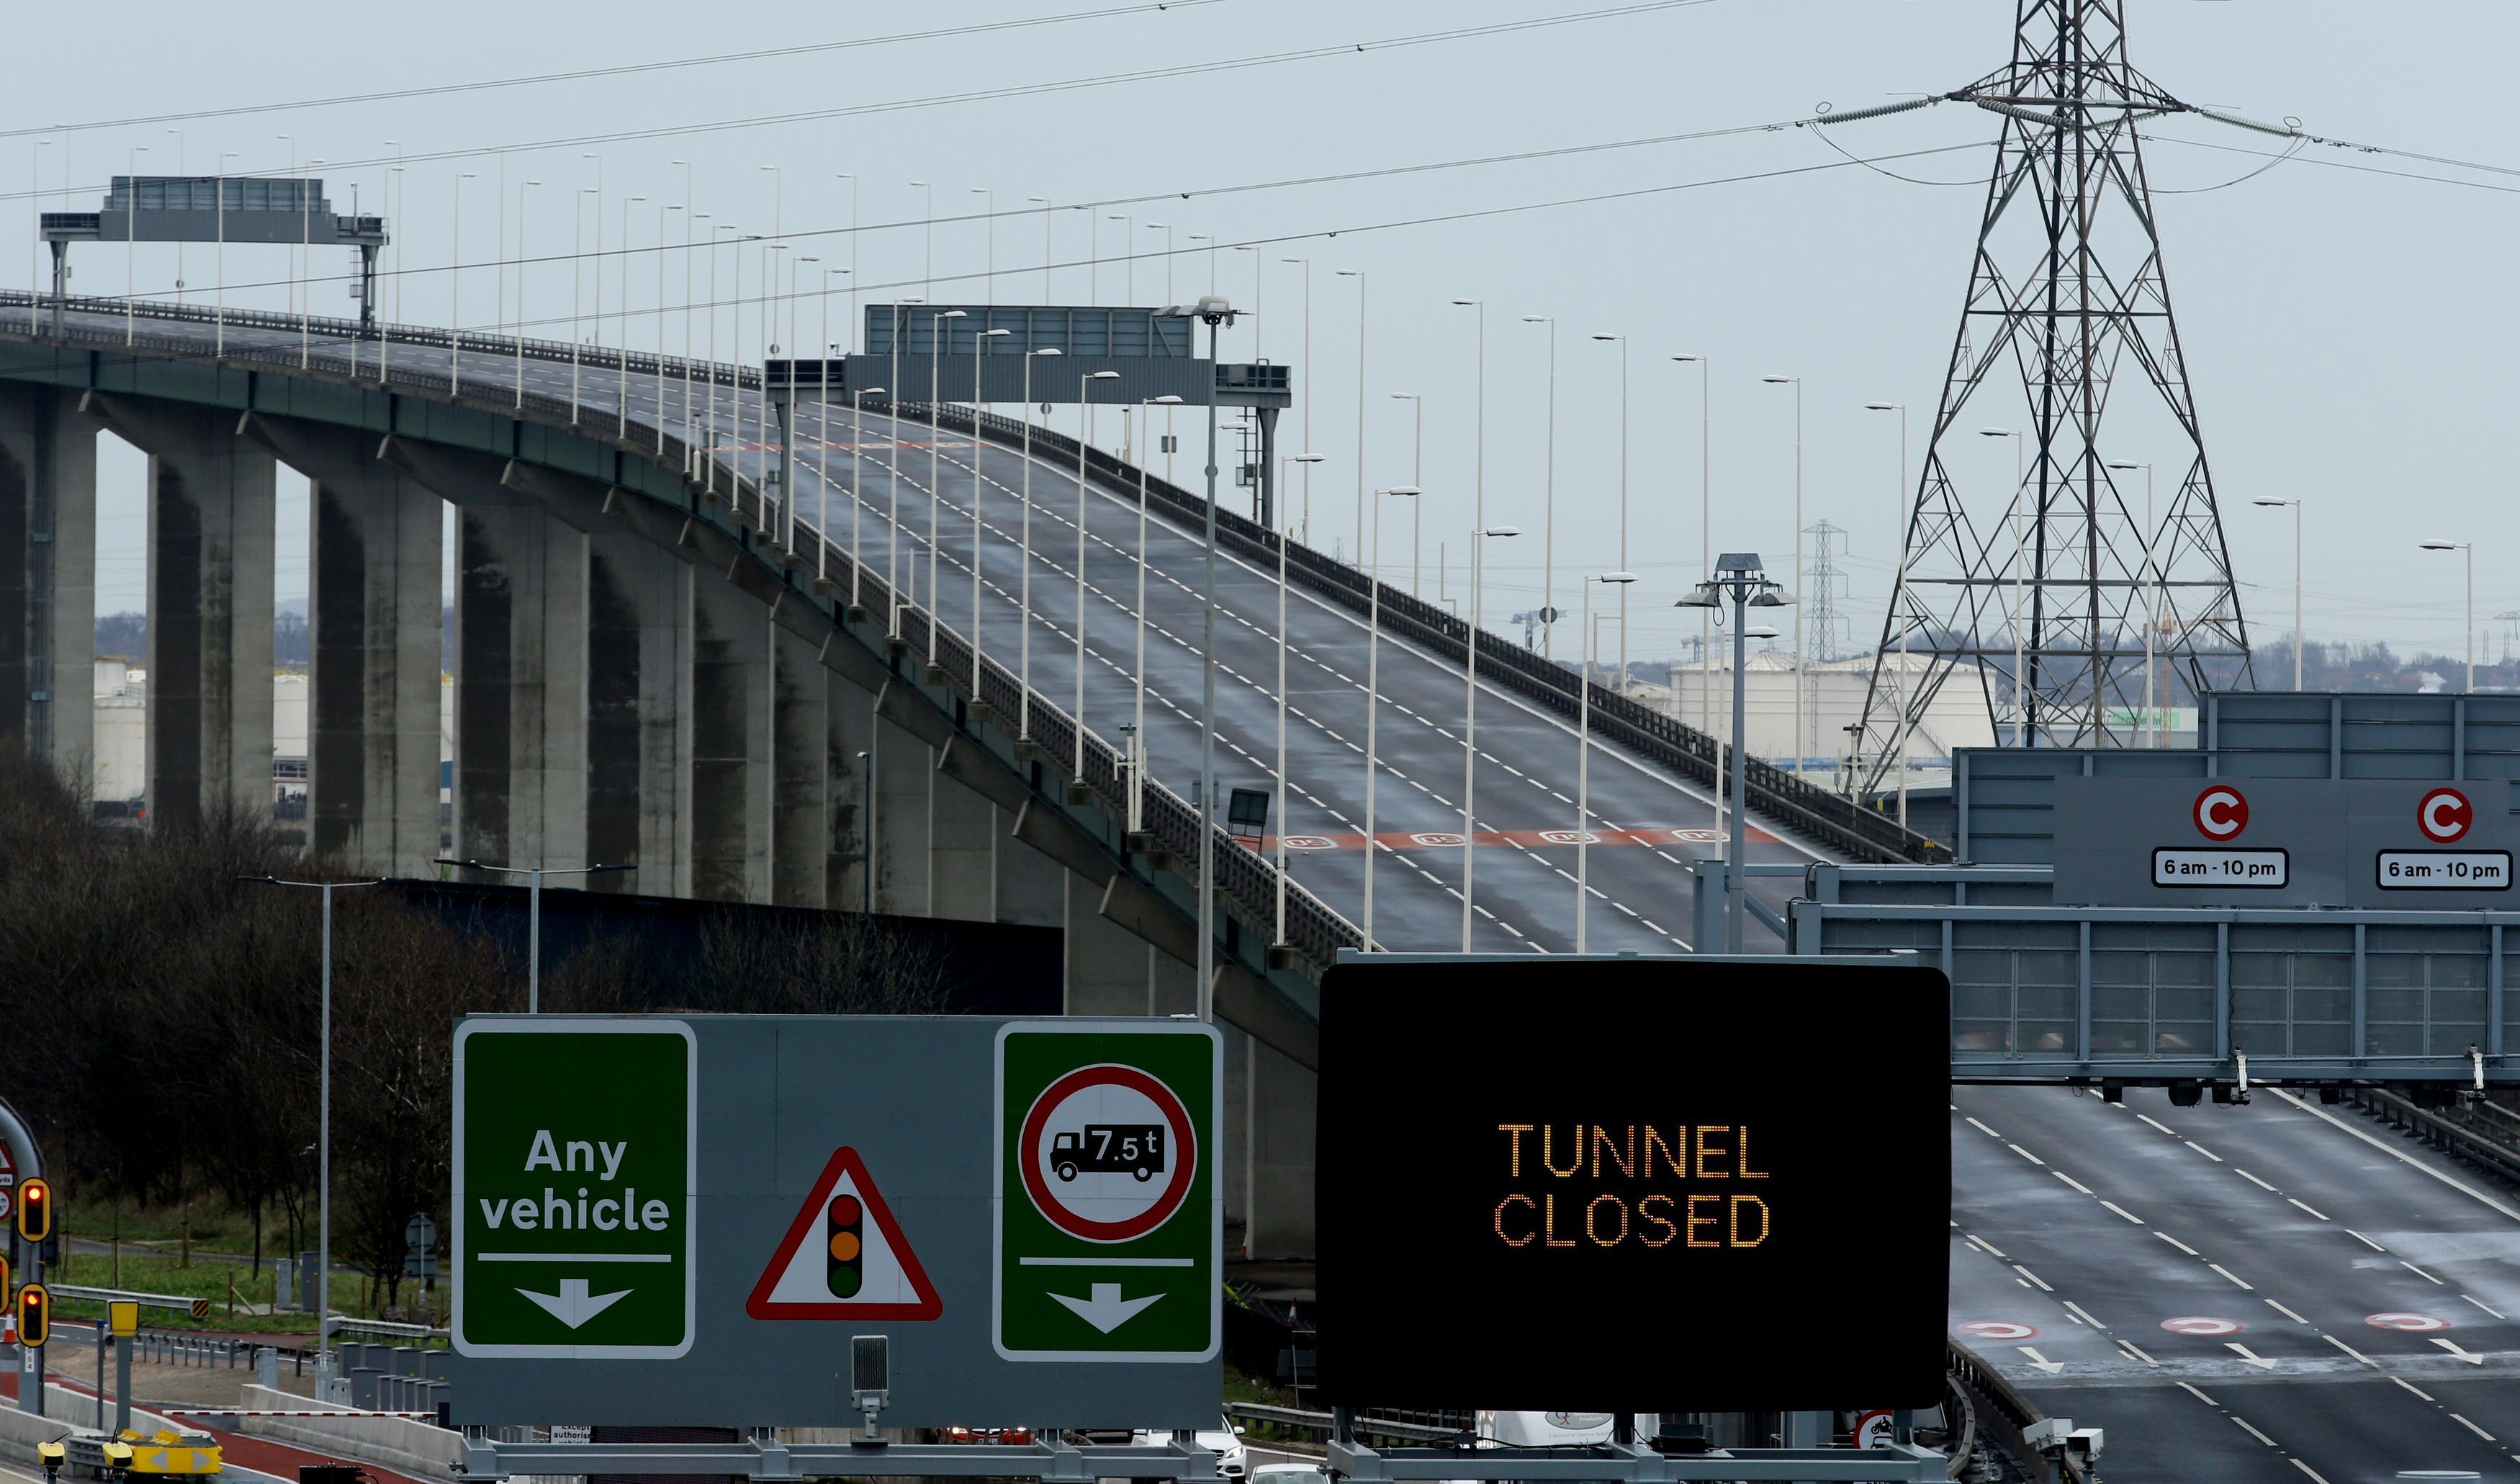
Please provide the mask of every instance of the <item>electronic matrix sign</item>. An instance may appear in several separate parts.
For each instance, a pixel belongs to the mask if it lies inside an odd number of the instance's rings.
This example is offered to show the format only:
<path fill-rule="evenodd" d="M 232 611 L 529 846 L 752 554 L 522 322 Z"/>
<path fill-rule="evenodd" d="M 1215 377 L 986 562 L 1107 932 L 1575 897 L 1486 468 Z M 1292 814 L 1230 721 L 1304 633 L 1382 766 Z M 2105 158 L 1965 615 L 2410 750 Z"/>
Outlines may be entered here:
<path fill-rule="evenodd" d="M 1949 1187 L 1949 983 L 1937 969 L 1838 960 L 1392 958 L 1340 963 L 1323 983 L 1318 1194 L 1320 1392 L 1332 1405 L 1722 1411 L 1932 1406 L 1943 1390 Z"/>

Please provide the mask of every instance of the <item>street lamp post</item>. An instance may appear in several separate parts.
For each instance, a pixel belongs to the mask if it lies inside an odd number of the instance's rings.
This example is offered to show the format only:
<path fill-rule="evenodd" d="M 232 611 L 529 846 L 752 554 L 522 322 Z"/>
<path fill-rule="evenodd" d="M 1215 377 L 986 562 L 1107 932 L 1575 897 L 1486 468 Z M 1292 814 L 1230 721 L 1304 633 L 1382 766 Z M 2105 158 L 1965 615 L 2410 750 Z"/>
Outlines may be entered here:
<path fill-rule="evenodd" d="M 2294 584 L 2295 609 L 2293 686 L 2296 693 L 2304 689 L 2304 656 L 2305 641 L 2303 621 L 2302 550 L 2302 500 L 2295 499 L 2260 498 L 2253 501 L 2256 506 L 2271 508 L 2290 508 L 2294 514 L 2295 580 Z"/>
<path fill-rule="evenodd" d="M 1701 372 L 1701 582 L 1712 578 L 1711 518 L 1711 356 L 1688 354 L 1672 355 L 1673 362 L 1696 365 Z M 1712 689 L 1712 633 L 1713 611 L 1701 611 L 1699 732 L 1712 736 L 1711 693 Z M 1718 828 L 1722 827 L 1720 802 Z"/>
<path fill-rule="evenodd" d="M 950 348 L 950 329 L 942 322 L 968 317 L 967 310 L 951 309 L 931 312 L 930 387 L 929 487 L 931 507 L 927 535 L 929 549 L 927 601 L 929 607 L 927 669 L 930 684 L 942 680 L 938 659 L 939 632 L 942 626 L 940 576 L 941 518 L 940 386 L 941 365 Z"/>
<path fill-rule="evenodd" d="M 455 184 L 451 241 L 449 339 L 450 343 L 450 398 L 461 400 L 461 336 L 460 290 L 462 278 L 462 243 L 460 225 L 463 181 L 478 178 L 474 172 L 461 172 Z M 221 273 L 222 313 L 220 351 L 223 355 L 223 221 L 221 232 L 222 268 Z M 224 182 L 221 187 L 222 211 L 224 204 Z"/>
<path fill-rule="evenodd" d="M 1471 588 L 1470 607 L 1465 632 L 1465 681 L 1464 766 L 1462 837 L 1463 850 L 1462 946 L 1463 954 L 1472 951 L 1474 909 L 1472 896 L 1475 835 L 1474 796 L 1476 752 L 1475 735 L 1476 643 L 1483 621 L 1483 538 L 1510 539 L 1522 533 L 1517 526 L 1474 527 L 1471 533 Z"/>
<path fill-rule="evenodd" d="M 2465 587 L 2464 631 L 2466 693 L 2473 694 L 2475 687 L 2475 646 L 2473 565 L 2473 544 L 2437 541 L 2420 542 L 2420 549 L 2428 551 L 2457 551 L 2463 554 L 2465 561 Z"/>
<path fill-rule="evenodd" d="M 1804 446 L 1803 381 L 1797 377 L 1769 376 L 1762 379 L 1766 384 L 1789 384 L 1794 387 L 1795 413 L 1795 440 L 1793 520 L 1793 578 L 1796 592 L 1803 586 L 1803 454 Z M 1793 619 L 1793 678 L 1794 699 L 1793 770 L 1799 780 L 1807 752 L 1806 730 L 1805 631 L 1799 607 Z"/>
<path fill-rule="evenodd" d="M 1017 726 L 1018 745 L 1030 743 L 1029 724 L 1031 629 L 1030 595 L 1032 562 L 1031 524 L 1033 506 L 1030 493 L 1031 456 L 1034 410 L 1031 382 L 1035 357 L 1061 355 L 1058 346 L 1026 350 L 1023 363 L 1024 426 L 1022 435 L 1022 454 L 1020 538 L 1022 558 L 1019 580 L 1019 712 Z"/>
<path fill-rule="evenodd" d="M 1624 571 L 1629 562 L 1630 460 L 1629 414 L 1630 401 L 1629 345 L 1625 335 L 1598 334 L 1592 337 L 1598 342 L 1617 342 L 1620 360 L 1619 517 L 1619 566 Z M 1617 691 L 1624 695 L 1629 687 L 1629 658 L 1628 585 L 1621 584 L 1618 591 L 1619 603 L 1618 622 L 1620 638 Z M 1588 631 L 1584 641 L 1592 642 Z"/>
<path fill-rule="evenodd" d="M 1146 644 L 1148 602 L 1148 472 L 1146 460 L 1139 460 L 1138 467 L 1135 593 L 1133 607 L 1134 627 L 1132 766 L 1129 828 L 1132 832 L 1143 831 L 1144 762 L 1142 751 L 1146 731 Z M 1141 425 L 1139 438 L 1142 442 L 1148 408 L 1154 404 L 1181 405 L 1183 398 L 1168 394 L 1141 401 L 1136 415 Z"/>
<path fill-rule="evenodd" d="M 1083 424 L 1079 445 L 1075 574 L 1076 605 L 1075 625 L 1076 658 L 1073 713 L 1074 753 L 1072 777 L 1078 787 L 1084 787 L 1085 685 L 1087 665 L 1087 585 L 1086 581 L 1088 461 L 1093 439 L 1093 405 L 1090 394 L 1093 381 L 1119 379 L 1117 371 L 1105 370 L 1081 375 L 1079 400 Z"/>
<path fill-rule="evenodd" d="M 1621 570 L 1584 578 L 1579 636 L 1588 649 L 1579 672 L 1579 745 L 1575 941 L 1576 953 L 1586 952 L 1589 885 L 1587 849 L 1590 839 L 1589 789 L 1589 764 L 1592 747 L 1589 733 L 1589 700 L 1595 657 L 1590 607 L 1591 591 L 1596 584 L 1616 585 L 1624 598 L 1626 588 L 1637 580 L 1636 573 Z"/>
<path fill-rule="evenodd" d="M 988 339 L 1012 336 L 1012 331 L 1003 327 L 983 328 L 975 337 L 974 360 L 974 394 L 970 411 L 972 434 L 971 555 L 971 652 L 970 705 L 974 719 L 986 714 L 982 696 L 982 568 L 983 545 L 982 499 L 984 484 L 980 469 L 980 426 L 983 372 Z"/>
<path fill-rule="evenodd" d="M 331 1110 L 333 993 L 333 900 L 336 890 L 382 884 L 382 878 L 336 881 L 290 881 L 269 875 L 238 878 L 250 883 L 316 889 L 321 897 L 321 940 L 319 1093 L 319 1241 L 317 1271 L 318 1353 L 317 1386 L 319 1399 L 330 1403 L 348 1400 L 336 1394 L 336 1367 L 330 1342 L 332 1311 L 329 1299 L 330 1255 L 330 1174 L 332 1144 Z"/>
<path fill-rule="evenodd" d="M 1746 827 L 1743 820 L 1746 780 L 1746 673 L 1747 608 L 1788 606 L 1796 601 L 1766 575 L 1758 555 L 1734 553 L 1722 555 L 1715 562 L 1715 574 L 1675 606 L 1718 609 L 1729 603 L 1733 611 L 1732 716 L 1729 774 L 1733 819 L 1732 828 L 1726 832 L 1726 952 L 1735 954 L 1743 952 Z"/>
<path fill-rule="evenodd" d="M 852 426 L 852 449 L 849 464 L 851 478 L 851 514 L 850 593 L 846 616 L 851 623 L 864 619 L 861 577 L 865 563 L 862 528 L 864 507 L 863 474 L 864 444 L 863 406 L 866 396 L 873 394 L 891 395 L 887 387 L 852 388 L 853 419 Z"/>
<path fill-rule="evenodd" d="M 1542 657 L 1553 659 L 1553 625 L 1556 615 L 1553 600 L 1553 580 L 1555 399 L 1557 324 L 1553 316 L 1525 315 L 1522 322 L 1547 326 L 1548 342 L 1546 392 L 1544 419 L 1544 507 L 1543 539 L 1544 587 L 1541 613 Z M 1583 646 L 1585 637 L 1579 633 L 1579 651 Z"/>
<path fill-rule="evenodd" d="M 526 250 L 526 191 L 541 186 L 542 181 L 529 179 L 519 183 L 518 196 L 519 234 L 518 239 L 519 257 L 518 280 L 518 319 L 513 345 L 514 354 L 513 373 L 516 406 L 521 409 L 524 393 L 522 367 L 522 347 L 524 320 Z"/>
<path fill-rule="evenodd" d="M 1276 781 L 1279 797 L 1279 826 L 1276 837 L 1276 922 L 1273 946 L 1284 946 L 1287 941 L 1285 931 L 1287 862 L 1285 841 L 1291 797 L 1286 769 L 1288 634 L 1287 629 L 1287 555 L 1291 543 L 1283 529 L 1270 533 L 1278 549 L 1278 641 L 1276 697 Z M 1287 456 L 1283 462 L 1308 466 L 1325 461 L 1323 455 L 1307 453 Z M 1369 572 L 1369 587 L 1378 589 L 1378 581 Z M 1372 701 L 1370 676 L 1368 705 L 1371 712 Z"/>
<path fill-rule="evenodd" d="M 1204 478 L 1201 666 L 1202 673 L 1199 834 L 1196 991 L 1198 1015 L 1202 1023 L 1213 1020 L 1215 963 L 1215 801 L 1217 555 L 1218 429 L 1215 400 L 1208 398 Z M 1210 361 L 1216 360 L 1221 330 L 1231 325 L 1238 313 L 1224 296 L 1204 295 L 1190 311 L 1210 329 Z"/>
<path fill-rule="evenodd" d="M 1367 722 L 1367 781 L 1365 798 L 1366 858 L 1362 932 L 1366 952 L 1372 951 L 1373 888 L 1375 855 L 1378 849 L 1375 831 L 1375 788 L 1378 770 L 1378 697 L 1379 576 L 1370 579 L 1368 711 Z M 1381 506 L 1378 499 L 1373 507 L 1372 562 L 1377 572 Z M 1414 484 L 1376 490 L 1376 495 L 1419 500 L 1420 488 Z M 1422 504 L 1413 504 L 1413 522 Z"/>
<path fill-rule="evenodd" d="M 581 876 L 636 871 L 633 865 L 595 865 L 581 868 L 513 867 L 489 866 L 475 861 L 437 857 L 433 864 L 488 874 L 528 877 L 528 1014 L 539 1013 L 539 980 L 542 882 L 545 876 Z"/>

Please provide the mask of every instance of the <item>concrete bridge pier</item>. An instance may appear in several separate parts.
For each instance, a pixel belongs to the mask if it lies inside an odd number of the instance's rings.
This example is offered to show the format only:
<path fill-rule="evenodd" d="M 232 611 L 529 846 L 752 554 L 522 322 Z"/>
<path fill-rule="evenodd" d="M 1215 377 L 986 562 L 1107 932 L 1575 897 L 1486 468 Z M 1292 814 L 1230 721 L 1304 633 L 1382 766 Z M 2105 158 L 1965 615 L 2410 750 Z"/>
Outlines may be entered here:
<path fill-rule="evenodd" d="M 440 489 L 459 504 L 455 638 L 454 855 L 492 866 L 570 868 L 586 865 L 588 538 L 529 499 L 491 488 Z"/>
<path fill-rule="evenodd" d="M 78 411 L 79 393 L 18 383 L 0 384 L 0 741 L 22 742 L 32 755 L 52 763 L 68 783 L 85 793 L 93 745 L 93 678 L 96 421 Z"/>
<path fill-rule="evenodd" d="M 440 675 L 444 503 L 437 493 L 376 456 L 377 440 L 365 433 L 254 416 L 246 432 L 311 480 L 310 566 L 309 843 L 317 855 L 347 871 L 428 877 L 440 848 Z"/>
<path fill-rule="evenodd" d="M 692 635 L 691 741 L 692 895 L 708 900 L 765 902 L 772 900 L 772 655 L 776 625 L 769 607 L 727 583 L 696 573 Z"/>
<path fill-rule="evenodd" d="M 272 798 L 276 463 L 268 447 L 240 435 L 239 417 L 223 409 L 92 394 L 89 403 L 118 434 L 148 454 L 148 634 L 147 750 L 149 817 L 161 827 L 198 823 L 233 806 L 267 820 Z"/>
<path fill-rule="evenodd" d="M 637 535 L 609 528 L 591 536 L 587 659 L 586 844 L 591 863 L 634 865 L 637 871 L 586 877 L 589 888 L 657 895 L 691 894 L 688 785 L 683 764 L 689 750 L 693 566 Z"/>

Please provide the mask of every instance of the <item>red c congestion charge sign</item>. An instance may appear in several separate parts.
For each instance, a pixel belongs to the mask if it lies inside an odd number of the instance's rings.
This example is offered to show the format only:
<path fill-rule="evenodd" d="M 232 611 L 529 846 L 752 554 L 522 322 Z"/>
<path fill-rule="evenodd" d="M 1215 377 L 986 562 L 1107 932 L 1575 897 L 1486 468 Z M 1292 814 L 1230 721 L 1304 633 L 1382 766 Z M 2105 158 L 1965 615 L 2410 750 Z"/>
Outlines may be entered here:
<path fill-rule="evenodd" d="M 2228 786 L 2218 785 L 2209 787 L 2198 795 L 2192 810 L 2192 819 L 2199 832 L 2211 840 L 2222 842 L 2236 838 L 2245 829 L 2249 820 L 2249 808 L 2245 797 Z"/>
<path fill-rule="evenodd" d="M 2471 803 L 2461 791 L 2451 787 L 2439 787 L 2427 792 L 2419 802 L 2417 810 L 2418 829 L 2433 843 L 2447 844 L 2459 840 L 2473 824 L 2474 812 Z"/>

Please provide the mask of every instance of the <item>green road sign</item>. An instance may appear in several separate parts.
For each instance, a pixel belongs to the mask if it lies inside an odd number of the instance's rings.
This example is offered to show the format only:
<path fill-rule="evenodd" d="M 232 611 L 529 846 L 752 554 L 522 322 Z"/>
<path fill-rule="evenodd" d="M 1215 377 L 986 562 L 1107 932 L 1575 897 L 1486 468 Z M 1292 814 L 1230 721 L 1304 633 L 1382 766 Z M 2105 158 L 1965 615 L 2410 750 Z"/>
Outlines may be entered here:
<path fill-rule="evenodd" d="M 454 1346 L 468 1356 L 639 1359 L 681 1357 L 693 1344 L 696 1267 L 692 1239 L 697 1165 L 696 1044 L 691 1029 L 680 1021 L 546 1018 L 467 1020 L 455 1040 L 453 1196 Z"/>
<path fill-rule="evenodd" d="M 997 1044 L 994 1341 L 999 1354 L 1010 1361 L 1204 1362 L 1218 1355 L 1221 1332 L 1221 1042 L 1213 1027 L 1193 1021 L 1159 1020 L 1137 1025 L 1011 1022 L 1000 1029 Z"/>

